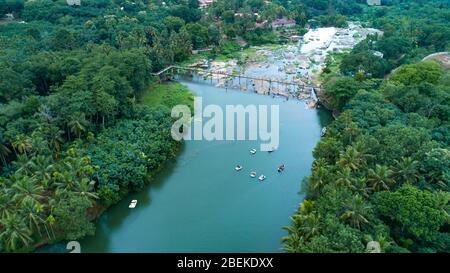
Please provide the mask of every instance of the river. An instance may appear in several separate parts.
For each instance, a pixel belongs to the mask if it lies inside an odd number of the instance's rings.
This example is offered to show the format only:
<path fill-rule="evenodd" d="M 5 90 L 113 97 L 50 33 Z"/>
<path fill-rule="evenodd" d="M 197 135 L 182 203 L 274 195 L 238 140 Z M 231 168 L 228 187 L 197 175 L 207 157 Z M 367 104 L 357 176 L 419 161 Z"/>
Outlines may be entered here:
<path fill-rule="evenodd" d="M 240 104 L 271 105 L 278 104 L 280 108 L 280 140 L 279 149 L 272 153 L 258 151 L 254 156 L 249 153 L 250 149 L 259 147 L 259 141 L 186 141 L 177 159 L 169 164 L 144 191 L 130 195 L 121 202 L 107 210 L 96 223 L 97 228 L 95 236 L 88 237 L 80 241 L 82 252 L 250 252 L 282 252 L 281 238 L 287 234 L 282 228 L 290 223 L 290 218 L 304 197 L 300 192 L 302 178 L 310 174 L 310 170 L 313 159 L 312 151 L 320 139 L 321 128 L 331 122 L 331 115 L 324 109 L 307 109 L 305 102 L 293 99 L 275 98 L 237 90 L 225 89 L 191 81 L 185 83 L 196 96 L 201 96 L 204 104 L 215 104 L 220 106 Z M 43 248 L 42 252 L 65 252 L 65 244 L 61 243 Z M 256 170 L 260 174 L 265 174 L 268 178 L 263 182 L 249 176 L 250 170 Z M 137 208 L 129 210 L 128 205 L 132 199 L 138 200 Z M 277 167 L 283 163 L 287 166 L 284 173 L 277 173 Z M 234 167 L 239 163 L 245 168 L 240 172 L 235 172 Z"/>

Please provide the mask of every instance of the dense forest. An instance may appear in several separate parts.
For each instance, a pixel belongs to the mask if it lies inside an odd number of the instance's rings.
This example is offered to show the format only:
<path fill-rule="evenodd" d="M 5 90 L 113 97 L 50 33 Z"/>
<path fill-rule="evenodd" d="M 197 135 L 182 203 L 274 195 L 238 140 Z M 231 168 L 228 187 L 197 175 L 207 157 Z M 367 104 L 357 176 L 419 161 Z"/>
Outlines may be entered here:
<path fill-rule="evenodd" d="M 283 239 L 286 252 L 371 252 L 375 242 L 381 252 L 450 252 L 449 202 L 450 198 L 450 153 L 448 148 L 450 139 L 450 71 L 434 61 L 421 62 L 422 58 L 433 52 L 449 51 L 450 11 L 447 3 L 439 1 L 389 1 L 390 6 L 367 10 L 359 16 L 369 25 L 384 30 L 383 37 L 371 37 L 359 44 L 350 53 L 342 55 L 337 65 L 330 57 L 329 66 L 325 71 L 324 102 L 341 115 L 327 130 L 327 134 L 314 150 L 315 161 L 312 168 L 312 175 L 305 179 L 303 185 L 306 198 L 292 218 L 292 225 L 286 228 L 289 234 Z M 378 56 L 375 52 L 381 52 L 383 57 Z"/>
<path fill-rule="evenodd" d="M 198 1 L 169 0 L 163 1 L 82 0 L 80 6 L 71 6 L 64 0 L 0 0 L 0 153 L 1 165 L 0 188 L 0 251 L 28 251 L 39 245 L 64 239 L 73 240 L 94 233 L 94 226 L 91 221 L 109 206 L 116 203 L 132 191 L 141 190 L 162 167 L 166 161 L 176 156 L 179 144 L 170 137 L 171 118 L 169 109 L 178 102 L 186 102 L 186 95 L 174 95 L 155 104 L 149 96 L 159 90 L 151 87 L 156 81 L 150 74 L 171 64 L 187 60 L 192 54 L 192 49 L 213 47 L 212 54 L 241 50 L 234 36 L 224 40 L 227 30 L 244 26 L 241 31 L 251 29 L 257 21 L 253 16 L 235 20 L 235 12 L 248 10 L 257 11 L 267 9 L 267 5 L 259 1 L 236 1 L 234 6 L 229 6 L 229 1 L 219 1 L 207 11 L 200 10 Z M 261 34 L 273 33 L 270 28 L 263 28 Z M 272 18 L 278 16 L 269 10 L 265 16 Z M 188 91 L 175 86 L 175 91 L 184 94 Z M 216 11 L 221 20 L 208 16 Z M 271 9 L 282 5 L 270 4 Z M 234 18 L 227 20 L 226 12 Z M 257 38 L 253 43 L 262 43 Z"/>
<path fill-rule="evenodd" d="M 104 208 L 117 202 L 129 192 L 142 189 L 167 160 L 175 156 L 179 146 L 171 137 L 170 130 L 172 123 L 169 103 L 149 107 L 141 102 L 149 92 L 149 88 L 154 81 L 150 73 L 176 61 L 186 59 L 191 53 L 190 35 L 183 30 L 176 32 L 166 28 L 164 21 L 173 14 L 186 14 L 183 9 L 193 12 L 191 21 L 199 20 L 199 11 L 187 5 L 173 5 L 166 8 L 141 2 L 131 3 L 127 1 L 82 1 L 82 6 L 68 6 L 66 1 L 1 1 L 2 13 L 12 12 L 16 20 L 0 24 L 0 153 L 2 172 L 0 183 L 0 251 L 25 251 L 43 243 L 67 239 L 77 239 L 94 232 L 94 226 L 91 222 Z"/>
<path fill-rule="evenodd" d="M 217 1 L 202 11 L 197 0 L 82 0 L 82 6 L 69 6 L 65 0 L 0 0 L 0 32 L 0 252 L 29 251 L 39 245 L 60 240 L 74 240 L 96 232 L 92 220 L 107 207 L 118 202 L 130 192 L 141 190 L 168 160 L 176 156 L 180 144 L 170 137 L 170 107 L 180 101 L 186 101 L 187 89 L 174 87 L 181 95 L 148 104 L 150 94 L 159 92 L 151 74 L 171 64 L 190 60 L 193 49 L 211 48 L 209 57 L 236 52 L 244 46 L 283 42 L 267 22 L 284 17 L 296 20 L 299 33 L 316 26 L 344 26 L 349 19 L 361 20 L 384 31 L 385 36 L 369 38 L 344 57 L 338 71 L 330 71 L 326 85 L 326 94 L 331 106 L 343 113 L 330 129 L 326 138 L 316 147 L 313 174 L 306 182 L 308 193 L 286 240 L 286 251 L 363 251 L 367 238 L 385 242 L 384 251 L 447 251 L 450 244 L 448 236 L 448 190 L 449 174 L 448 73 L 433 63 L 413 64 L 431 52 L 448 50 L 450 13 L 446 1 L 383 1 L 384 7 L 370 9 L 362 0 L 309 0 L 289 1 L 237 0 Z M 384 81 L 383 77 L 396 67 L 409 63 Z M 402 215 L 394 206 L 406 201 Z M 386 57 L 376 59 L 372 51 L 381 51 Z M 360 209 L 353 214 L 347 207 Z M 387 180 L 376 181 L 383 174 Z"/>

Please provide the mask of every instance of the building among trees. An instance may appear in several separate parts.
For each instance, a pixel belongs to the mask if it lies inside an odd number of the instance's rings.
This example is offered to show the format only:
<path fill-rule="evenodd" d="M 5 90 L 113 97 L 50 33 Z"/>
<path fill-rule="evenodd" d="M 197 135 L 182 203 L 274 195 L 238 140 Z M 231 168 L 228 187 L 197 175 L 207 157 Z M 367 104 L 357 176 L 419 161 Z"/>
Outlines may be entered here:
<path fill-rule="evenodd" d="M 381 0 L 367 0 L 367 4 L 371 6 L 381 6 Z"/>
<path fill-rule="evenodd" d="M 296 21 L 292 19 L 282 18 L 281 19 L 277 19 L 272 21 L 272 26 L 273 28 L 286 27 L 291 27 L 296 25 Z"/>
<path fill-rule="evenodd" d="M 214 1 L 215 0 L 199 0 L 199 4 L 200 8 L 206 8 L 211 5 Z"/>
<path fill-rule="evenodd" d="M 81 4 L 81 0 L 67 0 L 67 4 L 71 6 L 77 5 L 78 6 L 82 5 Z"/>

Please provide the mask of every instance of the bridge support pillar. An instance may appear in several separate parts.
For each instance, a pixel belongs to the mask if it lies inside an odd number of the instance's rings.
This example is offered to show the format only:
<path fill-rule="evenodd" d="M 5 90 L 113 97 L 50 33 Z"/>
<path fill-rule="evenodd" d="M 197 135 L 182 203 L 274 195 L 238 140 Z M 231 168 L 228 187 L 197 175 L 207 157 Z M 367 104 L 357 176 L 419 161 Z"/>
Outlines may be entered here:
<path fill-rule="evenodd" d="M 269 80 L 269 88 L 268 93 L 270 96 L 270 94 L 272 90 L 272 80 Z"/>
<path fill-rule="evenodd" d="M 238 82 L 239 86 L 239 90 L 241 90 L 241 76 L 239 73 L 238 77 L 238 81 L 239 83 Z"/>

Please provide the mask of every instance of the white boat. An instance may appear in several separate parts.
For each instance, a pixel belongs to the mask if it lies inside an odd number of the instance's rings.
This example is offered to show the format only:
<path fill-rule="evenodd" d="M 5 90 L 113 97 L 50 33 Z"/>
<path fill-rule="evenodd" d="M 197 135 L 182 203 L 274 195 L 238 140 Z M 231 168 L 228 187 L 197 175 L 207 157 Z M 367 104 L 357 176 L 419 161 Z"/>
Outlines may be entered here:
<path fill-rule="evenodd" d="M 261 182 L 265 180 L 266 178 L 266 176 L 262 175 L 261 176 L 260 175 L 258 179 L 261 181 Z"/>
<path fill-rule="evenodd" d="M 256 154 L 257 150 L 255 149 L 251 149 L 250 152 L 252 155 Z"/>
<path fill-rule="evenodd" d="M 237 171 L 240 171 L 244 168 L 242 166 L 238 165 L 235 167 L 236 172 Z"/>
<path fill-rule="evenodd" d="M 129 203 L 129 208 L 132 209 L 134 209 L 135 208 L 137 204 L 137 200 L 132 200 L 130 204 Z"/>
<path fill-rule="evenodd" d="M 255 178 L 257 175 L 258 174 L 254 171 L 253 170 L 250 174 L 250 177 Z"/>
<path fill-rule="evenodd" d="M 328 128 L 324 127 L 321 132 L 321 137 L 324 137 L 326 135 L 327 129 Z"/>

